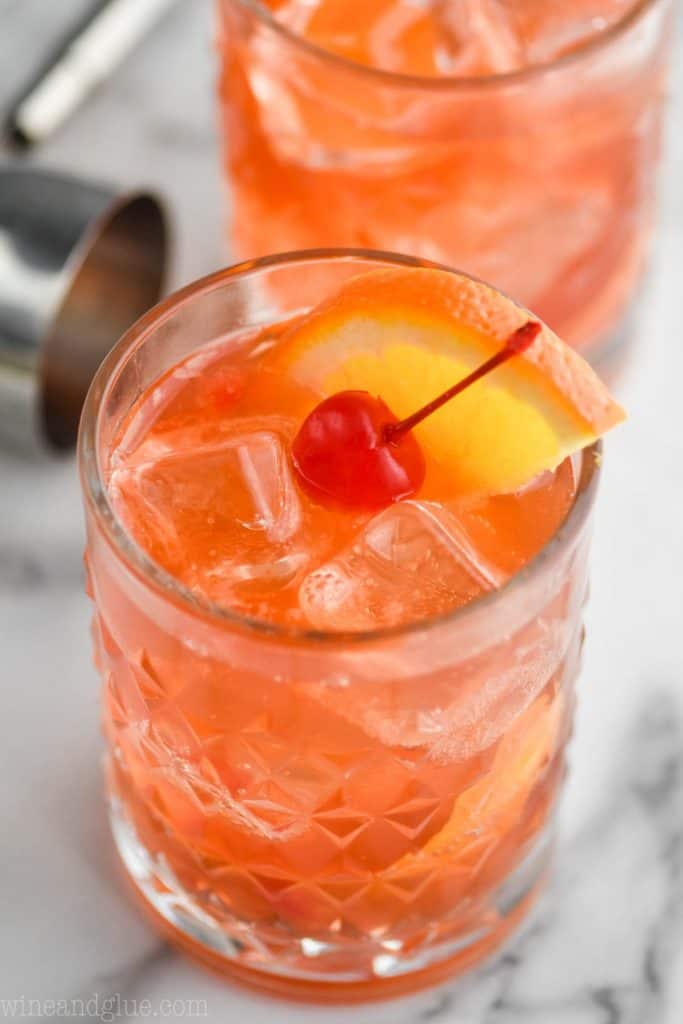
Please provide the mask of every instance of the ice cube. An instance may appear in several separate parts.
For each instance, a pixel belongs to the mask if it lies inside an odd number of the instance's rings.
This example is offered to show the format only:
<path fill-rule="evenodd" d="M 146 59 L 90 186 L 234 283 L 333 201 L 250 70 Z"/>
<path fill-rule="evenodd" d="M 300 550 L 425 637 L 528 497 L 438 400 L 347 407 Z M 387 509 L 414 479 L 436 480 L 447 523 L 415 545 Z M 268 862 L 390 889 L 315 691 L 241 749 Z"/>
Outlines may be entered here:
<path fill-rule="evenodd" d="M 259 431 L 251 434 L 232 436 L 200 447 L 176 451 L 160 446 L 155 457 L 139 464 L 129 471 L 135 479 L 135 490 L 145 503 L 165 512 L 181 527 L 187 521 L 214 524 L 235 521 L 248 530 L 263 531 L 273 543 L 287 540 L 297 529 L 301 513 L 283 444 L 277 435 L 268 431 Z M 128 470 L 117 472 L 115 483 L 121 486 L 123 476 Z"/>
<path fill-rule="evenodd" d="M 504 0 L 434 0 L 434 15 L 440 29 L 437 62 L 442 73 L 446 75 L 483 75 L 508 72 L 520 68 L 523 63 L 523 55 L 515 24 Z"/>
<path fill-rule="evenodd" d="M 625 15 L 633 5 L 633 0 L 434 0 L 434 10 L 441 29 L 439 64 L 443 74 L 478 75 L 507 72 L 554 60 L 604 31 Z"/>
<path fill-rule="evenodd" d="M 515 26 L 515 31 L 521 45 L 525 64 L 530 65 L 550 61 L 572 50 L 604 31 L 623 17 L 633 6 L 635 0 L 498 0 L 507 17 Z"/>
<path fill-rule="evenodd" d="M 346 0 L 342 5 L 336 0 L 286 0 L 276 6 L 276 19 L 297 35 L 303 36 L 323 49 L 356 62 L 389 71 L 419 74 L 433 74 L 435 70 L 433 58 L 433 0 Z"/>
<path fill-rule="evenodd" d="M 435 503 L 404 500 L 373 517 L 352 544 L 333 559 L 307 575 L 299 588 L 299 604 L 306 618 L 314 628 L 322 630 L 355 631 L 391 626 L 438 614 L 465 603 L 503 583 L 503 575 L 479 554 L 455 515 Z"/>
<path fill-rule="evenodd" d="M 296 544 L 303 517 L 283 441 L 276 433 L 263 429 L 252 432 L 233 434 L 211 443 L 185 448 L 178 439 L 178 448 L 168 449 L 163 441 L 147 446 L 145 458 L 119 468 L 111 475 L 110 490 L 117 510 L 125 524 L 155 559 L 185 582 L 215 600 L 227 600 L 232 586 L 241 582 L 287 584 L 304 565 L 303 553 Z"/>

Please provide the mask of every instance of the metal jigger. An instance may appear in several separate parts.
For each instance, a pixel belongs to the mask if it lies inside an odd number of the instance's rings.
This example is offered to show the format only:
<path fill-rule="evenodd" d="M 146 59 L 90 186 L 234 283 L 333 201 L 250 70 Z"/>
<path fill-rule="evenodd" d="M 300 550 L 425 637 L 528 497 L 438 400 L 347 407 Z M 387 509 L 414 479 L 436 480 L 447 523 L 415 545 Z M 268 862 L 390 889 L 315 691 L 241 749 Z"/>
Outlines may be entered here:
<path fill-rule="evenodd" d="M 157 301 L 162 291 L 167 251 L 166 221 L 159 201 L 149 193 L 117 193 L 111 189 L 45 171 L 21 168 L 0 168 L 0 443 L 31 450 L 67 450 L 75 443 L 82 404 L 92 377 L 103 357 L 131 324 Z"/>

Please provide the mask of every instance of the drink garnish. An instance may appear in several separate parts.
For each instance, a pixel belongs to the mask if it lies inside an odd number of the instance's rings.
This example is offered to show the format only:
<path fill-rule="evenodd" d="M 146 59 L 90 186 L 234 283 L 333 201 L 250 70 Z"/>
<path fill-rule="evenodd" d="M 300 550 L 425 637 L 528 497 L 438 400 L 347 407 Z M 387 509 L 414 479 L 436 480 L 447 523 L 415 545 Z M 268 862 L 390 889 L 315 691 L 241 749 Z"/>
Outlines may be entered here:
<path fill-rule="evenodd" d="M 424 481 L 426 466 L 422 450 L 412 431 L 420 423 L 473 384 L 513 357 L 529 348 L 542 329 L 538 322 L 529 321 L 514 331 L 500 350 L 453 386 L 406 418 L 399 420 L 382 399 L 360 390 L 341 391 L 322 401 L 308 416 L 300 428 L 292 447 L 293 462 L 300 484 L 316 497 L 330 499 L 343 505 L 366 509 L 378 509 L 417 493 Z"/>
<path fill-rule="evenodd" d="M 287 378 L 303 389 L 297 414 L 301 427 L 292 452 L 300 482 L 323 503 L 335 500 L 349 508 L 380 508 L 419 491 L 423 498 L 435 481 L 439 496 L 474 501 L 490 496 L 516 493 L 546 471 L 553 472 L 567 457 L 588 446 L 624 419 L 624 413 L 589 365 L 549 329 L 515 303 L 483 282 L 434 268 L 395 268 L 370 271 L 349 280 L 294 325 L 266 363 L 275 378 Z"/>

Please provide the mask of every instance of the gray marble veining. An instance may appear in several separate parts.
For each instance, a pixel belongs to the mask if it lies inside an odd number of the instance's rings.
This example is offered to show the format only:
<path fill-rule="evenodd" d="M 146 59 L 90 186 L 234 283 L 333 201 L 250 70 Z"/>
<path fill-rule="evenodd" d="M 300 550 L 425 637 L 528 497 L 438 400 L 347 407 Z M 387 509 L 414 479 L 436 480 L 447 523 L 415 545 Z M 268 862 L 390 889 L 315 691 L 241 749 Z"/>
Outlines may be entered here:
<path fill-rule="evenodd" d="M 562 811 L 562 837 L 553 882 L 526 928 L 495 961 L 455 985 L 378 1007 L 328 1010 L 271 1003 L 228 986 L 175 954 L 144 924 L 128 901 L 114 862 L 103 811 L 99 765 L 98 684 L 90 664 L 87 602 L 82 592 L 80 500 L 74 461 L 27 463 L 0 452 L 0 987 L 0 1017 L 12 1015 L 4 1000 L 137 1000 L 139 1021 L 143 999 L 158 1013 L 163 999 L 201 1000 L 201 1018 L 219 1022 L 364 1024 L 683 1024 L 683 553 L 680 506 L 683 493 L 683 433 L 679 424 L 683 355 L 679 280 L 683 261 L 683 47 L 678 44 L 657 253 L 643 309 L 641 350 L 620 387 L 632 419 L 609 443 L 594 548 L 592 597 L 570 778 Z M 218 228 L 223 209 L 212 98 L 211 7 L 209 0 L 180 0 L 170 16 L 61 132 L 30 159 L 123 183 L 151 183 L 169 197 L 177 214 L 176 283 L 226 262 Z M 0 106 L 20 84 L 60 23 L 86 5 L 76 0 L 0 0 Z"/>

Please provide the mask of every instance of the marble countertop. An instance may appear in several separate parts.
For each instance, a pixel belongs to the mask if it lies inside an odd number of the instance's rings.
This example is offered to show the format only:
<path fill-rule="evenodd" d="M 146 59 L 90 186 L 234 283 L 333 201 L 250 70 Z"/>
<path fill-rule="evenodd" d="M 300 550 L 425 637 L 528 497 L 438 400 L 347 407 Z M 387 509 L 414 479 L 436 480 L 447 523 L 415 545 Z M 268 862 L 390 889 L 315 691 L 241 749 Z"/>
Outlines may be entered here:
<path fill-rule="evenodd" d="M 408 1024 L 679 1024 L 683 1021 L 683 610 L 683 434 L 678 417 L 683 376 L 683 338 L 680 301 L 683 256 L 683 51 L 679 41 L 667 144 L 658 246 L 641 318 L 642 345 L 619 387 L 632 419 L 609 441 L 595 540 L 587 644 L 568 788 L 562 810 L 562 840 L 553 884 L 526 930 L 499 958 L 458 984 L 375 1008 L 322 1010 L 274 1003 L 243 993 L 193 966 L 166 946 L 142 921 L 124 893 L 105 823 L 99 763 L 98 685 L 90 660 L 88 603 L 83 593 L 81 509 L 74 460 L 33 463 L 0 453 L 0 1016 L 55 1015 L 50 1000 L 90 1000 L 91 1017 L 109 1004 L 117 1020 L 183 1015 L 224 1022 Z M 179 0 L 172 12 L 99 93 L 31 160 L 127 184 L 151 183 L 168 196 L 177 212 L 175 282 L 185 281 L 226 262 L 215 215 L 221 204 L 212 97 L 213 67 L 210 0 Z M 68 13 L 85 7 L 83 0 L 0 0 L 0 106 L 30 69 L 30 64 Z M 162 1000 L 200 1000 L 169 1008 Z M 75 1020 L 78 1003 L 66 1015 Z"/>

